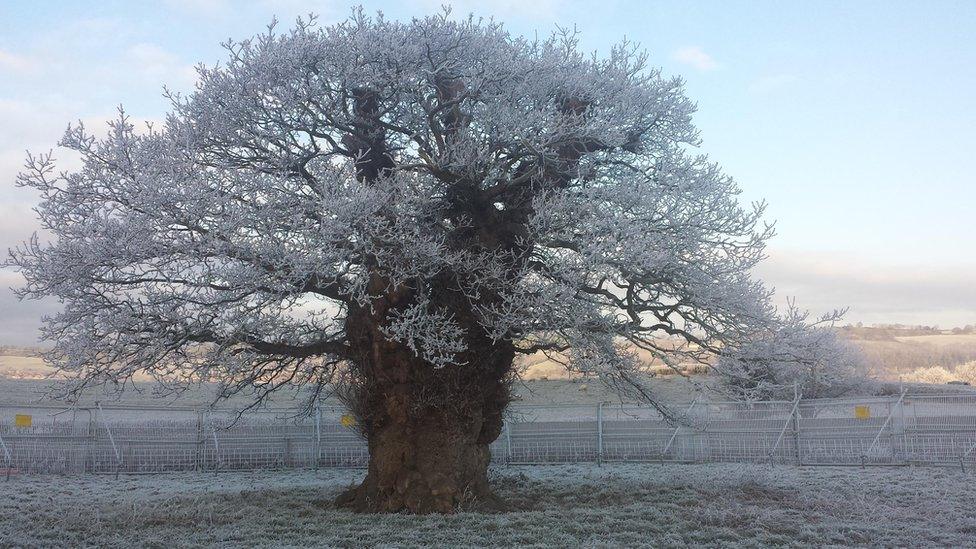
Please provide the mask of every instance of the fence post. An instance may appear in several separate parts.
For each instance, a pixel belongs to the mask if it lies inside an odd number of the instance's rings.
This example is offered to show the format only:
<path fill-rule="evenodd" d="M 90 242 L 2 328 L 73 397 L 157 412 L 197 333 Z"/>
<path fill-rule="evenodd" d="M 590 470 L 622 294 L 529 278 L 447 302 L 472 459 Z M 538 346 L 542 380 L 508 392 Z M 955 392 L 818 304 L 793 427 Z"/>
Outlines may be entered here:
<path fill-rule="evenodd" d="M 904 401 L 902 401 L 899 407 L 900 413 L 900 426 L 902 437 L 902 444 L 901 451 L 902 459 L 906 464 L 909 463 L 908 450 L 907 424 L 905 418 Z M 904 386 L 901 392 L 905 392 Z"/>
<path fill-rule="evenodd" d="M 7 463 L 6 476 L 6 481 L 9 481 L 11 475 L 12 463 L 12 457 L 10 452 L 1 434 L 0 437 L 0 447 L 3 451 L 6 458 Z"/>
<path fill-rule="evenodd" d="M 89 416 L 88 429 L 88 447 L 89 461 L 91 465 L 90 473 L 95 474 L 95 444 L 97 431 L 95 427 L 95 421 L 93 411 L 90 407 L 86 407 Z"/>
<path fill-rule="evenodd" d="M 801 414 L 799 406 L 802 399 L 802 393 L 800 392 L 796 383 L 794 383 L 794 389 L 795 399 L 797 403 L 796 411 L 793 417 L 794 431 L 795 456 L 797 465 L 802 465 L 802 458 L 800 440 L 801 418 Z"/>
<path fill-rule="evenodd" d="M 120 452 L 110 428 L 103 418 L 103 410 L 99 401 L 96 401 L 96 405 L 98 409 L 98 416 L 106 430 L 113 448 L 116 459 L 116 479 L 118 478 L 121 467 L 122 460 Z"/>
<path fill-rule="evenodd" d="M 219 450 L 219 443 L 214 422 L 213 417 L 212 411 L 208 411 L 209 421 L 212 436 L 214 443 L 215 448 L 214 459 L 215 464 L 214 471 L 215 477 L 219 471 L 219 461 L 220 457 Z"/>
<path fill-rule="evenodd" d="M 794 417 L 798 410 L 799 402 L 799 397 L 798 393 L 794 400 L 792 409 L 773 447 L 769 453 L 768 459 L 771 466 L 773 462 L 773 456 L 784 436 L 787 429 L 792 422 Z"/>
<path fill-rule="evenodd" d="M 314 470 L 318 469 L 321 456 L 321 403 L 317 401 L 316 403 L 315 416 L 315 455 Z"/>
<path fill-rule="evenodd" d="M 503 429 L 505 434 L 506 440 L 506 465 L 510 465 L 512 461 L 513 453 L 512 448 L 511 431 L 510 422 L 506 420 L 503 423 Z"/>
<path fill-rule="evenodd" d="M 712 455 L 711 442 L 711 438 L 708 433 L 711 422 L 711 415 L 712 406 L 706 404 L 705 409 L 705 422 L 702 431 L 704 435 L 704 442 L 702 445 L 703 458 L 700 462 L 711 460 Z"/>
<path fill-rule="evenodd" d="M 598 437 L 597 460 L 597 465 L 602 464 L 603 458 L 603 410 L 604 402 L 601 401 L 598 406 L 597 411 L 597 433 Z"/>
<path fill-rule="evenodd" d="M 198 471 L 202 471 L 204 467 L 204 458 L 203 451 L 205 440 L 203 430 L 203 411 L 198 409 L 196 412 L 196 445 L 195 468 Z"/>

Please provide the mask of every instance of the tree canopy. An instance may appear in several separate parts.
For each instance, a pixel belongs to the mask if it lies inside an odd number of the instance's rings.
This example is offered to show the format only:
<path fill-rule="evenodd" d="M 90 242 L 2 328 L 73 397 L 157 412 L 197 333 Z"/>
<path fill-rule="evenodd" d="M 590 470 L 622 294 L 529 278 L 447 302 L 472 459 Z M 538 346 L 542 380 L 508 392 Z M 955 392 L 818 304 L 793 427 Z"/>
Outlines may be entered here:
<path fill-rule="evenodd" d="M 388 287 L 413 286 L 418 298 L 390 315 L 385 331 L 436 367 L 449 367 L 464 344 L 463 327 L 425 299 L 426 282 L 443 272 L 468 294 L 480 327 L 496 339 L 512 339 L 520 352 L 572 348 L 572 368 L 613 373 L 630 367 L 618 341 L 674 357 L 675 348 L 660 349 L 660 335 L 678 336 L 693 344 L 681 352 L 714 349 L 753 331 L 769 318 L 768 292 L 747 273 L 760 259 L 771 228 L 760 223 L 762 205 L 740 206 L 736 184 L 705 158 L 688 150 L 699 141 L 680 79 L 663 77 L 633 44 L 619 43 L 605 59 L 580 53 L 575 34 L 561 32 L 542 42 L 513 37 L 498 24 L 438 16 L 401 23 L 358 15 L 343 24 L 321 29 L 308 19 L 286 34 L 267 33 L 227 47 L 226 65 L 200 69 L 197 91 L 186 97 L 171 94 L 173 109 L 162 128 L 139 134 L 123 114 L 105 138 L 95 138 L 80 124 L 69 128 L 61 144 L 82 154 L 84 166 L 79 172 L 56 174 L 50 155 L 34 156 L 19 181 L 42 191 L 41 221 L 56 238 L 50 245 L 33 244 L 12 254 L 30 282 L 23 295 L 62 297 L 66 310 L 49 322 L 44 335 L 57 341 L 61 366 L 115 379 L 140 371 L 169 375 L 188 365 L 205 378 L 322 380 L 321 356 L 344 358 L 343 320 L 350 302 L 368 303 L 378 289 L 368 285 L 368 270 L 382 271 Z M 500 301 L 482 306 L 478 296 L 486 290 L 499 294 Z M 189 354 L 186 349 L 200 343 L 214 344 L 205 355 Z M 357 161 L 383 177 L 356 176 Z"/>

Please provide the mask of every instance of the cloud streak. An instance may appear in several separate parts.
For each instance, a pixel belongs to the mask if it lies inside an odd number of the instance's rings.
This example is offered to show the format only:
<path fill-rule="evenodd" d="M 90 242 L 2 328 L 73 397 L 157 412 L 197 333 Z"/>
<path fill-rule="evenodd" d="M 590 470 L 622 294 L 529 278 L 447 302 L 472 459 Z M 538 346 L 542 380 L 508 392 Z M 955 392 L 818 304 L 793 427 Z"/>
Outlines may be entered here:
<path fill-rule="evenodd" d="M 190 89 L 198 76 L 193 65 L 182 63 L 177 56 L 155 44 L 147 43 L 138 43 L 128 48 L 125 58 L 132 65 L 132 69 L 142 74 L 145 78 L 160 82 L 171 87 L 180 87 Z"/>
<path fill-rule="evenodd" d="M 777 298 L 781 302 L 787 297 L 797 297 L 798 305 L 816 312 L 824 312 L 837 308 L 850 307 L 849 322 L 922 324 L 949 327 L 976 323 L 976 275 L 976 264 L 934 268 L 923 265 L 896 265 L 876 262 L 848 254 L 787 250 L 774 250 L 767 261 L 758 267 L 756 274 L 777 289 Z"/>
<path fill-rule="evenodd" d="M 699 71 L 710 71 L 716 69 L 718 66 L 717 62 L 699 46 L 688 46 L 677 49 L 672 55 L 672 59 L 680 63 L 690 66 Z"/>
<path fill-rule="evenodd" d="M 31 70 L 37 67 L 34 60 L 25 56 L 4 50 L 0 50 L 0 71 L 6 71 L 19 72 Z"/>
<path fill-rule="evenodd" d="M 19 287 L 24 283 L 21 274 L 0 268 L 0 345 L 37 345 L 42 316 L 54 314 L 60 310 L 60 305 L 56 299 L 46 299 L 38 301 L 19 301 L 15 295 L 8 289 L 12 287 Z"/>

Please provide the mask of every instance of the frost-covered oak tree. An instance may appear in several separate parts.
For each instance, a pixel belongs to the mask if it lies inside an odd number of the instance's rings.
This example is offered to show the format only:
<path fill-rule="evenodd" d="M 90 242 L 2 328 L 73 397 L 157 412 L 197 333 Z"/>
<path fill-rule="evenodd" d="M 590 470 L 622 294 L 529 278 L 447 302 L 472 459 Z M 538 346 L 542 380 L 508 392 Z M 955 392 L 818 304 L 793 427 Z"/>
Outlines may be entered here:
<path fill-rule="evenodd" d="M 302 383 L 316 390 L 339 385 L 369 443 L 370 461 L 366 481 L 339 499 L 359 510 L 449 511 L 469 499 L 488 499 L 489 444 L 499 435 L 517 355 L 554 352 L 569 367 L 654 398 L 638 381 L 635 348 L 673 364 L 730 349 L 776 322 L 767 289 L 747 273 L 761 258 L 772 229 L 762 221 L 762 204 L 739 205 L 737 185 L 704 157 L 689 152 L 699 141 L 682 83 L 646 66 L 644 53 L 624 42 L 602 57 L 582 54 L 572 32 L 536 42 L 510 35 L 497 23 L 437 16 L 402 23 L 356 14 L 345 23 L 323 28 L 306 19 L 285 34 L 270 30 L 248 41 L 226 44 L 230 59 L 220 66 L 200 69 L 196 90 L 188 96 L 169 94 L 173 106 L 164 126 L 138 133 L 123 114 L 103 138 L 79 126 L 69 128 L 61 144 L 82 154 L 83 169 L 59 174 L 50 155 L 32 156 L 19 182 L 42 192 L 39 214 L 52 242 L 33 241 L 11 255 L 28 280 L 24 297 L 58 296 L 64 311 L 47 321 L 42 336 L 57 342 L 49 358 L 85 386 L 148 374 L 165 383 L 220 382 L 224 396 L 250 390 L 257 401 L 282 386 Z"/>

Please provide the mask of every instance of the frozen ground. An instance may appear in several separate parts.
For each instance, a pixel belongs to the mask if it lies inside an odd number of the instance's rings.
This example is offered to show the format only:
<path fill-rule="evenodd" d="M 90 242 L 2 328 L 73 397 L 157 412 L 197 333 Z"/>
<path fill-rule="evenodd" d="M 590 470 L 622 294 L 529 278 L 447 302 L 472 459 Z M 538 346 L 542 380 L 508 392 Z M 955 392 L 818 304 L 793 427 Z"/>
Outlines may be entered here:
<path fill-rule="evenodd" d="M 849 546 L 976 547 L 976 477 L 958 470 L 931 468 L 805 468 L 729 465 L 630 465 L 503 467 L 493 471 L 495 490 L 511 505 L 511 511 L 497 514 L 463 513 L 451 516 L 363 516 L 335 509 L 330 502 L 340 489 L 362 478 L 362 470 L 335 469 L 312 471 L 166 475 L 133 477 L 49 476 L 17 477 L 0 484 L 0 547 L 84 546 L 127 547 L 259 546 L 392 547 L 435 546 L 609 547 L 644 546 L 669 547 Z"/>

